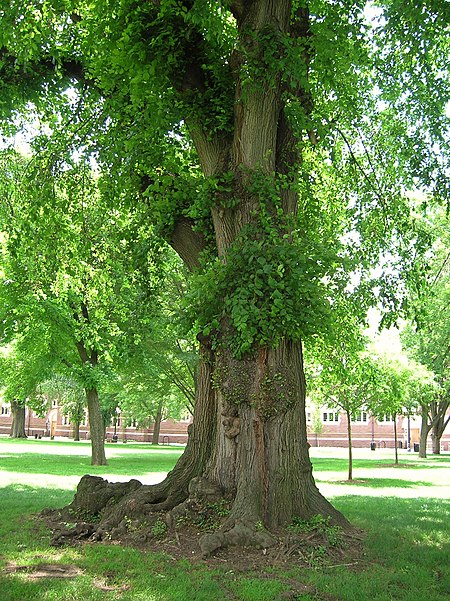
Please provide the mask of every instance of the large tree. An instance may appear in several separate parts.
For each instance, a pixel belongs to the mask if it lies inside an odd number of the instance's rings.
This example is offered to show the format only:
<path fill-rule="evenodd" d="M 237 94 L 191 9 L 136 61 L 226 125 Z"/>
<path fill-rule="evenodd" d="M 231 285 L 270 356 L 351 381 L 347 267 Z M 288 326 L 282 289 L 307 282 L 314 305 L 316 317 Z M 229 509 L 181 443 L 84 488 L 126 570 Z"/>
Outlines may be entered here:
<path fill-rule="evenodd" d="M 144 306 L 148 308 L 152 289 L 159 275 L 151 283 L 150 276 L 152 262 L 148 232 L 142 245 L 131 214 L 111 209 L 99 192 L 89 165 L 72 161 L 65 162 L 58 176 L 48 171 L 48 157 L 44 154 L 26 160 L 6 151 L 2 156 L 4 169 L 0 175 L 0 185 L 4 195 L 0 213 L 0 225 L 5 233 L 2 257 L 3 285 L 0 291 L 1 338 L 6 342 L 18 337 L 35 350 L 27 358 L 28 365 L 34 363 L 35 378 L 43 383 L 52 368 L 58 371 L 65 369 L 80 382 L 85 391 L 92 451 L 92 465 L 106 465 L 104 441 L 105 428 L 99 392 L 100 373 L 114 363 L 120 362 L 124 347 L 133 345 L 124 343 L 124 332 L 132 338 Z M 43 357 L 47 359 L 46 370 L 37 370 Z M 160 254 L 158 250 L 153 255 L 153 261 Z M 139 284 L 145 279 L 145 291 Z"/>
<path fill-rule="evenodd" d="M 78 140 L 88 130 L 83 143 L 95 145 L 101 167 L 109 174 L 104 188 L 142 204 L 148 220 L 154 222 L 197 277 L 191 298 L 200 347 L 194 423 L 185 454 L 165 481 L 157 487 L 142 487 L 103 511 L 99 535 L 130 513 L 173 508 L 203 481 L 234 501 L 225 530 L 201 539 L 204 553 L 233 541 L 262 543 L 257 523 L 272 529 L 289 523 L 293 516 L 308 518 L 320 512 L 345 525 L 346 521 L 320 494 L 313 479 L 306 434 L 302 341 L 332 329 L 336 295 L 348 295 L 353 313 L 363 319 L 373 285 L 395 310 L 397 299 L 392 286 L 412 264 L 411 245 L 421 243 L 419 232 L 406 240 L 410 214 L 401 190 L 421 180 L 439 196 L 448 194 L 441 176 L 447 121 L 445 116 L 448 4 L 438 1 L 422 10 L 399 1 L 377 3 L 380 21 L 372 27 L 363 14 L 365 3 L 343 2 L 164 0 L 149 2 L 47 2 L 31 8 L 26 1 L 17 0 L 5 12 L 1 75 L 6 83 L 3 105 L 19 107 L 25 95 L 50 101 L 59 81 L 70 81 L 79 89 L 79 100 L 64 127 Z M 377 278 L 371 269 L 387 253 L 398 262 L 386 278 Z M 349 289 L 344 268 L 355 273 Z M 75 504 L 87 499 L 80 491 Z"/>
<path fill-rule="evenodd" d="M 402 332 L 402 341 L 409 355 L 429 369 L 433 374 L 439 386 L 439 393 L 422 402 L 422 421 L 423 438 L 426 446 L 427 435 L 431 430 L 433 454 L 439 454 L 442 436 L 450 421 L 449 409 L 450 405 L 450 312 L 449 308 L 450 294 L 450 223 L 448 213 L 431 209 L 427 216 L 428 227 L 432 230 L 434 241 L 431 251 L 425 258 L 427 269 L 426 286 L 422 286 L 421 293 L 414 295 L 411 305 L 414 310 L 412 323 Z M 427 449 L 421 449 L 424 453 Z"/>

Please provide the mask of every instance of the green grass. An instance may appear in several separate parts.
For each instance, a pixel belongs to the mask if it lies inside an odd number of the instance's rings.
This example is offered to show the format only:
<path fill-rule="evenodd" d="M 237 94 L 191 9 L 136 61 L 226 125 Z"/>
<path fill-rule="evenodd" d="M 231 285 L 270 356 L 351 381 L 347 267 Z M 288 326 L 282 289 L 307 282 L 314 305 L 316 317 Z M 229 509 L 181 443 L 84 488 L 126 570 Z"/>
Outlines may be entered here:
<path fill-rule="evenodd" d="M 449 456 L 432 457 L 432 456 L 427 457 L 426 461 L 419 460 L 416 455 L 403 455 L 400 460 L 398 467 L 402 467 L 426 469 L 439 468 L 449 464 Z M 348 459 L 345 457 L 312 457 L 313 466 L 315 471 L 339 471 L 346 472 L 348 468 Z M 393 467 L 394 458 L 384 454 L 382 461 L 375 454 L 373 459 L 362 458 L 353 460 L 353 469 L 355 470 L 368 468 L 373 469 L 378 468 Z"/>
<path fill-rule="evenodd" d="M 79 476 L 94 470 L 89 464 L 89 444 L 72 443 L 32 441 L 18 442 L 0 439 L 0 479 L 0 505 L 2 512 L 0 523 L 0 601 L 80 601 L 114 600 L 133 601 L 280 601 L 287 598 L 296 601 L 450 601 L 450 501 L 446 498 L 433 498 L 433 494 L 450 467 L 450 455 L 423 460 L 411 455 L 402 457 L 404 470 L 391 467 L 392 459 L 386 456 L 355 459 L 355 479 L 361 470 L 363 483 L 337 487 L 343 492 L 331 500 L 354 524 L 367 532 L 363 564 L 312 569 L 297 568 L 269 570 L 265 573 L 237 572 L 230 563 L 213 569 L 204 562 L 192 565 L 160 553 L 146 553 L 132 548 L 102 544 L 57 548 L 49 547 L 49 534 L 32 515 L 44 508 L 65 506 L 73 497 L 73 489 L 42 486 L 43 474 L 62 476 Z M 169 471 L 181 450 L 169 447 L 154 448 L 149 445 L 111 445 L 109 465 L 102 469 L 109 474 L 136 476 L 152 471 Z M 4 567 L 12 562 L 21 566 L 35 566 L 42 563 L 70 564 L 79 568 L 81 573 L 73 579 L 48 578 L 34 581 L 27 578 L 27 573 L 4 574 Z M 313 459 L 317 478 L 327 482 L 328 472 L 333 472 L 331 483 L 336 484 L 336 473 L 343 481 L 347 467 L 346 461 L 338 457 Z M 416 485 L 426 487 L 430 497 L 403 498 L 402 493 L 412 495 Z M 16 477 L 15 481 L 7 484 L 6 477 Z M 442 469 L 426 470 L 430 464 Z M 351 494 L 358 487 L 358 494 Z"/>
<path fill-rule="evenodd" d="M 23 456 L 19 454 L 12 454 L 7 457 L 0 457 L 0 469 L 5 471 L 66 476 L 81 476 L 88 472 L 94 475 L 100 475 L 104 473 L 119 475 L 126 475 L 131 474 L 138 476 L 151 472 L 167 472 L 172 468 L 179 454 L 169 453 L 165 454 L 159 453 L 155 455 L 151 454 L 129 454 L 109 460 L 108 466 L 91 466 L 89 458 L 77 455 L 73 456 L 54 454 L 38 454 Z"/>
<path fill-rule="evenodd" d="M 345 601 L 390 601 L 396 599 L 404 601 L 443 601 L 450 598 L 450 501 L 439 499 L 400 499 L 396 497 L 369 497 L 358 500 L 351 496 L 336 498 L 335 504 L 354 524 L 366 530 L 367 567 L 363 572 L 339 568 L 332 570 L 313 571 L 309 575 L 309 583 L 330 595 L 339 599 L 343 592 Z"/>
<path fill-rule="evenodd" d="M 72 442 L 27 440 L 23 441 L 10 441 L 6 439 L 0 439 L 0 445 L 10 446 L 11 451 L 0 450 L 0 470 L 11 472 L 43 474 L 62 476 L 81 476 L 88 472 L 93 475 L 100 475 L 105 474 L 141 476 L 149 472 L 166 472 L 170 470 L 183 450 L 183 447 L 176 447 L 130 444 L 126 445 L 118 444 L 106 444 L 106 453 L 109 466 L 91 466 L 90 457 L 91 448 L 89 444 Z"/>

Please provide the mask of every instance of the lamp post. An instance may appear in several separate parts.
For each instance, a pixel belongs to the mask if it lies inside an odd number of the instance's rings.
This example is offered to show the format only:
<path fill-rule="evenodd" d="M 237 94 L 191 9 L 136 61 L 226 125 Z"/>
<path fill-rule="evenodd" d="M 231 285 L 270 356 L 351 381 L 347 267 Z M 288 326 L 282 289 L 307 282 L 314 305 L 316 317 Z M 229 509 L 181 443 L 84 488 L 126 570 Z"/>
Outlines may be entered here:
<path fill-rule="evenodd" d="M 376 447 L 374 440 L 374 427 L 375 419 L 374 415 L 372 415 L 371 424 L 371 450 L 373 450 L 374 451 Z"/>

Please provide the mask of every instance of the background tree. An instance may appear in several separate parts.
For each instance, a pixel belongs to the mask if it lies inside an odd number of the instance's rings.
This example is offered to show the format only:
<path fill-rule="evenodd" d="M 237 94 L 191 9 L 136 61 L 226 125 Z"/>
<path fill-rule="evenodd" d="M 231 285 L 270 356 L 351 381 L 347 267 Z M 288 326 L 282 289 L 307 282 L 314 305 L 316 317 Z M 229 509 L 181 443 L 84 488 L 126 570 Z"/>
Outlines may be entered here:
<path fill-rule="evenodd" d="M 41 379 L 51 368 L 51 361 L 45 350 L 46 328 L 41 324 L 37 324 L 32 336 L 24 335 L 17 337 L 9 347 L 7 353 L 0 355 L 0 368 L 2 375 L 1 384 L 3 388 L 3 399 L 11 404 L 12 423 L 10 437 L 15 438 L 26 438 L 26 408 L 43 414 L 48 402 L 42 394 L 39 386 Z"/>
<path fill-rule="evenodd" d="M 434 243 L 427 257 L 425 266 L 427 270 L 426 286 L 422 287 L 421 294 L 417 294 L 412 298 L 413 324 L 403 330 L 402 341 L 408 354 L 415 360 L 426 367 L 433 373 L 440 390 L 439 396 L 425 404 L 430 419 L 426 426 L 431 425 L 433 454 L 439 454 L 441 437 L 450 420 L 448 409 L 450 405 L 450 249 L 449 221 L 448 215 L 432 208 L 428 213 L 427 223 L 433 233 Z"/>
<path fill-rule="evenodd" d="M 191 332 L 187 332 L 184 323 L 184 315 L 180 303 L 186 292 L 186 276 L 176 256 L 169 256 L 165 267 L 167 275 L 157 297 L 158 307 L 133 326 L 134 344 L 124 349 L 122 362 L 102 380 L 102 389 L 115 398 L 113 402 L 128 418 L 137 420 L 142 428 L 153 424 L 152 444 L 158 444 L 161 421 L 168 418 L 179 419 L 182 413 L 194 413 L 195 392 L 194 386 L 198 355 L 196 341 Z"/>
<path fill-rule="evenodd" d="M 434 374 L 421 365 L 411 361 L 409 368 L 410 372 L 408 383 L 408 391 L 410 399 L 410 404 L 415 404 L 421 417 L 419 457 L 423 458 L 427 458 L 427 439 L 430 432 L 436 419 L 436 409 L 441 393 L 440 387 L 434 378 Z"/>
<path fill-rule="evenodd" d="M 352 423 L 356 418 L 358 413 L 369 411 L 369 407 L 378 396 L 384 393 L 378 366 L 372 357 L 366 354 L 358 346 L 342 345 L 329 350 L 321 356 L 318 368 L 319 373 L 318 380 L 315 386 L 316 393 L 321 403 L 331 408 L 337 408 L 345 414 L 347 423 L 348 457 L 348 480 L 352 481 L 353 477 L 352 446 Z"/>
<path fill-rule="evenodd" d="M 124 346 L 123 335 L 128 328 L 131 334 L 132 326 L 142 315 L 141 311 L 148 306 L 152 285 L 149 281 L 151 240 L 139 245 L 139 232 L 134 229 L 132 217 L 110 208 L 101 195 L 89 166 L 68 161 L 58 178 L 51 171 L 45 172 L 46 156 L 33 158 L 21 172 L 21 179 L 12 179 L 12 173 L 17 174 L 17 164 L 24 160 L 7 153 L 16 172 L 7 169 L 3 174 L 3 189 L 9 194 L 3 205 L 3 227 L 6 231 L 3 258 L 4 277 L 2 315 L 5 342 L 25 331 L 27 339 L 32 339 L 43 326 L 46 330 L 46 339 L 39 338 L 53 364 L 58 361 L 84 386 L 87 402 L 92 450 L 92 464 L 106 464 L 104 445 L 105 428 L 98 391 L 101 370 L 120 358 Z M 128 251 L 132 239 L 134 244 L 133 252 L 143 253 L 138 259 Z M 139 284 L 142 278 L 146 280 L 145 289 Z M 140 261 L 141 271 L 137 270 L 135 260 Z M 35 179 L 39 171 L 42 178 Z M 155 258 L 160 250 L 155 249 Z"/>
<path fill-rule="evenodd" d="M 399 462 L 398 455 L 398 449 L 399 445 L 398 441 L 397 420 L 399 415 L 409 414 L 411 410 L 408 392 L 408 380 L 409 374 L 405 366 L 398 362 L 390 361 L 385 358 L 378 358 L 378 369 L 383 383 L 380 387 L 378 395 L 373 398 L 369 406 L 371 413 L 374 418 L 382 418 L 387 415 L 391 417 L 393 421 L 394 435 L 394 443 L 395 463 L 397 466 Z"/>
<path fill-rule="evenodd" d="M 316 441 L 316 446 L 319 447 L 319 438 L 322 433 L 324 429 L 324 425 L 322 419 L 320 408 L 316 405 L 313 409 L 311 416 L 311 421 L 310 430 L 314 433 Z"/>
<path fill-rule="evenodd" d="M 61 409 L 61 413 L 68 418 L 70 423 L 73 427 L 73 437 L 75 441 L 80 441 L 80 426 L 85 417 L 86 397 L 85 391 L 80 383 L 72 378 L 64 374 L 55 374 L 40 384 L 40 389 L 45 396 L 51 401 L 56 400 Z"/>

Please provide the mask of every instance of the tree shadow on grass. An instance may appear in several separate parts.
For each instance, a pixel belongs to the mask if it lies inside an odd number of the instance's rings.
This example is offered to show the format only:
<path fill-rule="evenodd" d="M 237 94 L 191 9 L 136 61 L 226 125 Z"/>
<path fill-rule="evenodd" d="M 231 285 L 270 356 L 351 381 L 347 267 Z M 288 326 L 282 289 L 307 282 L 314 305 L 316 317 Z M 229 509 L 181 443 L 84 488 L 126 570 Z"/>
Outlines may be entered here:
<path fill-rule="evenodd" d="M 160 453 L 135 454 L 129 453 L 123 456 L 109 458 L 107 466 L 91 466 L 90 457 L 83 455 L 35 454 L 5 454 L 1 457 L 0 470 L 11 472 L 34 474 L 41 474 L 63 476 L 82 476 L 87 473 L 94 475 L 110 474 L 125 475 L 132 477 L 146 474 L 150 472 L 169 472 L 175 464 L 179 454 L 171 452 L 166 454 Z"/>
<path fill-rule="evenodd" d="M 393 463 L 394 455 L 391 459 L 379 460 L 374 457 L 373 459 L 353 459 L 353 465 L 354 469 L 368 468 L 370 469 L 385 468 L 390 467 L 411 469 L 442 468 L 447 464 L 450 468 L 450 455 L 445 456 L 430 456 L 425 459 L 419 459 L 412 456 L 405 460 L 401 458 L 397 465 Z M 318 458 L 312 457 L 311 459 L 315 472 L 328 471 L 347 471 L 348 467 L 348 458 Z"/>
<path fill-rule="evenodd" d="M 388 478 L 356 478 L 350 481 L 346 480 L 333 481 L 327 480 L 321 480 L 320 477 L 316 477 L 316 481 L 321 482 L 326 482 L 330 484 L 352 485 L 357 486 L 364 486 L 370 488 L 414 488 L 418 486 L 423 486 L 432 487 L 433 483 L 422 481 L 411 481 L 402 479 Z"/>

